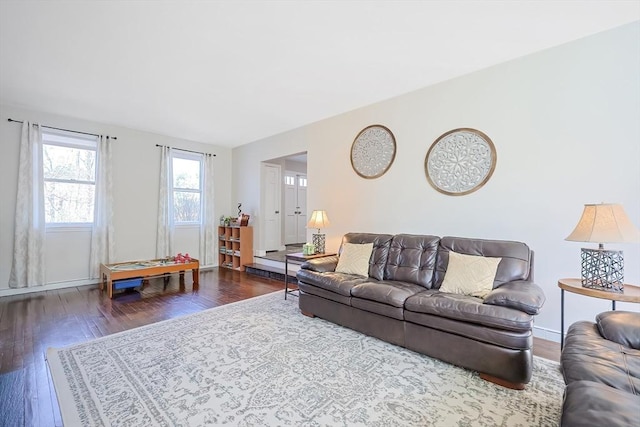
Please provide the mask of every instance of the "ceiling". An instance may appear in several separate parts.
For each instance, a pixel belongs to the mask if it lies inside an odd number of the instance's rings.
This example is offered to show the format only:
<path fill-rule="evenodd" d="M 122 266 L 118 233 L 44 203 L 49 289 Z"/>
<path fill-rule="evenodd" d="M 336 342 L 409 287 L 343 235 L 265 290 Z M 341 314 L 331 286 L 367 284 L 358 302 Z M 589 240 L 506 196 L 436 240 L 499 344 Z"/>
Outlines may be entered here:
<path fill-rule="evenodd" d="M 0 1 L 0 101 L 6 104 L 223 146 L 235 147 L 426 86 L 640 19 L 640 1 L 208 1 Z"/>

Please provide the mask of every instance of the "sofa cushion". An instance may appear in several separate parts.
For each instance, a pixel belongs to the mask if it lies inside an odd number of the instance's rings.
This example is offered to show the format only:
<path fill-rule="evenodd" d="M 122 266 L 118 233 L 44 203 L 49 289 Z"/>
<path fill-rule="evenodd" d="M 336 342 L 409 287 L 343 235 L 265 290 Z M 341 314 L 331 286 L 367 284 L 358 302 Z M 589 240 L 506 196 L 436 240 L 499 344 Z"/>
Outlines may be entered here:
<path fill-rule="evenodd" d="M 640 418 L 640 396 L 635 395 L 611 388 L 602 384 L 589 381 L 575 381 L 566 386 L 560 426 L 564 427 L 575 426 L 591 426 L 624 427 L 637 425 Z"/>
<path fill-rule="evenodd" d="M 601 336 L 595 323 L 586 321 L 579 321 L 569 326 L 561 356 L 561 367 L 565 382 L 569 384 L 575 381 L 586 380 L 599 383 L 640 396 L 640 351 L 632 349 L 606 339 Z"/>
<path fill-rule="evenodd" d="M 509 308 L 484 304 L 480 298 L 458 294 L 453 294 L 429 290 L 421 292 L 408 298 L 405 303 L 405 310 L 439 316 L 465 322 L 473 323 L 495 328 L 514 331 L 524 331 L 531 330 L 533 326 L 533 317 L 521 311 Z"/>
<path fill-rule="evenodd" d="M 396 307 L 391 305 L 370 300 L 356 298 L 352 297 L 351 302 L 351 306 L 368 312 L 377 314 L 386 317 L 399 320 L 401 321 L 404 320 L 404 312 L 403 308 Z"/>
<path fill-rule="evenodd" d="M 532 252 L 526 244 L 519 242 L 496 240 L 489 240 L 452 237 L 442 237 L 439 244 L 434 283 L 434 288 L 439 288 L 444 278 L 448 263 L 448 252 L 452 251 L 463 254 L 498 258 L 502 258 L 497 270 L 493 288 L 496 288 L 507 282 L 530 279 Z"/>
<path fill-rule="evenodd" d="M 358 244 L 350 243 L 344 243 L 338 261 L 335 271 L 341 273 L 350 274 L 354 274 L 359 276 L 368 277 L 368 275 L 370 260 L 373 248 L 373 243 Z"/>
<path fill-rule="evenodd" d="M 298 281 L 304 283 L 318 287 L 347 297 L 351 297 L 351 289 L 356 285 L 372 279 L 347 274 L 331 272 L 321 273 L 301 269 L 297 273 Z"/>
<path fill-rule="evenodd" d="M 404 315 L 405 321 L 415 324 L 425 326 L 429 328 L 486 343 L 506 348 L 518 350 L 526 350 L 532 348 L 533 342 L 533 335 L 531 330 L 523 331 L 515 331 L 493 328 L 489 328 L 483 325 L 455 320 L 439 316 L 432 315 L 405 310 Z"/>
<path fill-rule="evenodd" d="M 342 245 L 345 243 L 354 243 L 358 244 L 367 243 L 373 243 L 373 252 L 370 260 L 369 273 L 369 277 L 379 280 L 383 280 L 385 267 L 388 258 L 391 241 L 393 236 L 388 234 L 356 233 L 348 233 L 343 236 Z M 339 254 L 342 250 L 342 246 L 339 251 Z"/>
<path fill-rule="evenodd" d="M 435 267 L 439 237 L 426 235 L 416 235 L 400 234 L 393 237 L 390 248 L 389 255 L 385 271 L 385 280 L 403 281 L 418 284 L 426 288 L 431 288 L 432 284 L 433 274 Z"/>
<path fill-rule="evenodd" d="M 610 311 L 601 313 L 596 316 L 596 320 L 599 332 L 604 338 L 622 345 L 638 350 L 640 350 L 640 313 L 623 311 Z"/>
<path fill-rule="evenodd" d="M 410 297 L 424 290 L 422 286 L 411 283 L 392 281 L 378 281 L 374 282 L 366 282 L 355 285 L 351 289 L 351 297 L 369 300 L 400 308 L 403 308 L 406 300 Z"/>
<path fill-rule="evenodd" d="M 497 258 L 460 254 L 453 251 L 449 251 L 449 260 L 446 273 L 439 291 L 474 296 L 483 298 L 492 290 L 496 272 L 502 258 Z"/>

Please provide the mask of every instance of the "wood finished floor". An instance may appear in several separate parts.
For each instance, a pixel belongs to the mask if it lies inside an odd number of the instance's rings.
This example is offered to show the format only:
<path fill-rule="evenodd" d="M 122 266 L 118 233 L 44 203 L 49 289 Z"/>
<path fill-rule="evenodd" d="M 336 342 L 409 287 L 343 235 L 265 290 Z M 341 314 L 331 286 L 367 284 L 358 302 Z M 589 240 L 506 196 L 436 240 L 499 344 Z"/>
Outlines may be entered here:
<path fill-rule="evenodd" d="M 284 289 L 283 282 L 263 278 L 229 270 L 218 268 L 200 272 L 200 286 L 193 290 L 189 273 L 186 277 L 186 285 L 180 286 L 177 276 L 173 277 L 165 290 L 162 279 L 152 280 L 142 291 L 118 294 L 112 301 L 94 285 L 34 293 L 0 298 L 0 427 L 62 426 L 61 416 L 52 382 L 44 356 L 48 347 L 61 347 L 214 307 Z M 552 360 L 559 361 L 560 353 L 559 344 L 534 338 L 534 354 Z"/>

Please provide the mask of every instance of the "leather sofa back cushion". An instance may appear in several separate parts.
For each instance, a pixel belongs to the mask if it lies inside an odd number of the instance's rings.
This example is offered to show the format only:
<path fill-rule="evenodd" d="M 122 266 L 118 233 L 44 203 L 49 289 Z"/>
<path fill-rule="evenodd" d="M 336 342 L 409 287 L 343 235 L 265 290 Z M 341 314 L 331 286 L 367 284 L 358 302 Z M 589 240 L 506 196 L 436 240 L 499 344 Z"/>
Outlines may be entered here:
<path fill-rule="evenodd" d="M 596 321 L 599 332 L 606 339 L 615 342 L 621 345 L 635 349 L 640 351 L 640 313 L 623 311 L 609 311 L 601 313 L 596 316 Z"/>
<path fill-rule="evenodd" d="M 447 236 L 440 239 L 435 275 L 435 284 L 434 288 L 439 289 L 446 273 L 450 250 L 462 254 L 498 258 L 502 258 L 497 270 L 493 286 L 494 289 L 507 282 L 530 279 L 532 253 L 527 245 L 520 242 L 488 240 L 454 237 Z"/>
<path fill-rule="evenodd" d="M 352 274 L 367 277 L 368 275 L 370 261 L 373 248 L 373 243 L 356 244 L 352 243 L 343 243 L 342 249 L 335 272 L 339 273 Z"/>
<path fill-rule="evenodd" d="M 428 289 L 432 287 L 432 281 L 436 263 L 437 251 L 439 240 L 438 236 L 398 234 L 392 238 L 387 264 L 385 270 L 385 280 L 394 280 L 412 283 L 420 285 Z"/>
<path fill-rule="evenodd" d="M 343 236 L 342 244 L 347 243 L 363 244 L 364 243 L 373 243 L 373 251 L 370 261 L 369 272 L 369 276 L 378 280 L 383 280 L 385 267 L 389 254 L 389 249 L 393 236 L 388 234 L 358 233 L 348 233 Z M 340 254 L 342 251 L 342 245 L 339 252 Z"/>

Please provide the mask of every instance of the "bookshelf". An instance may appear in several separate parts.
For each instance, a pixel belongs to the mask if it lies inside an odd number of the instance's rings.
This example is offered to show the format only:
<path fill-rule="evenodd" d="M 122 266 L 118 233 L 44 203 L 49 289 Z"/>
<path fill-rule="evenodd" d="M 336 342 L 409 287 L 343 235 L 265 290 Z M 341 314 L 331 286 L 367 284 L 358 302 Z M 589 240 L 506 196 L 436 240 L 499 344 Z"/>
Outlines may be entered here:
<path fill-rule="evenodd" d="M 245 265 L 253 263 L 253 227 L 247 226 L 242 227 L 238 226 L 218 226 L 219 252 L 219 266 L 225 268 L 241 271 L 245 270 Z"/>

